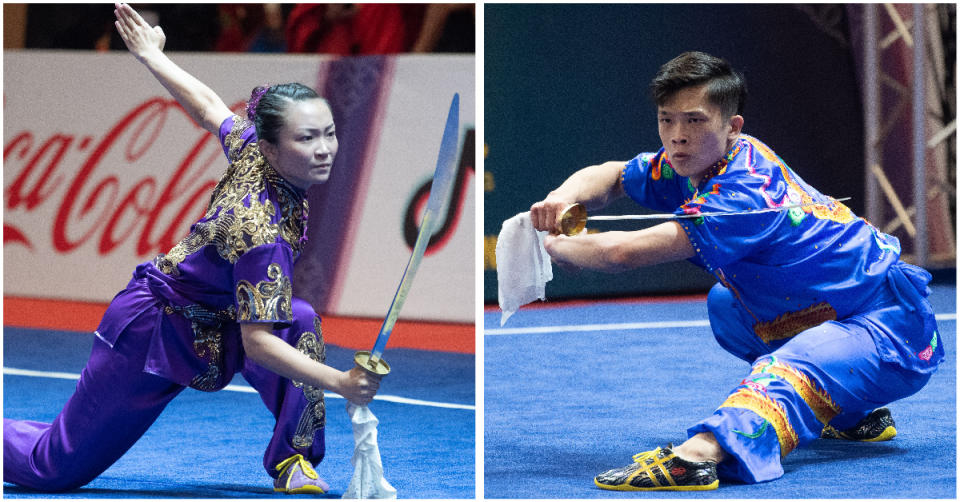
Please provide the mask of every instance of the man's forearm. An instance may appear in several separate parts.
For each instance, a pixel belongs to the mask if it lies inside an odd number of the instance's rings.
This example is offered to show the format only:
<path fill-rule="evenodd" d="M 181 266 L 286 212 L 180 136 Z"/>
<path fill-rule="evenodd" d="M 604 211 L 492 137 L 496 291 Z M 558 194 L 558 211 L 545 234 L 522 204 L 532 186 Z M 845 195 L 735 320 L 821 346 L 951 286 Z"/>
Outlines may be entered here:
<path fill-rule="evenodd" d="M 628 232 L 605 232 L 571 237 L 560 235 L 546 237 L 544 243 L 548 254 L 559 263 L 597 271 L 610 272 L 618 272 L 666 262 L 682 260 L 694 256 L 694 249 L 679 224 L 668 222 L 638 231 Z"/>
<path fill-rule="evenodd" d="M 591 210 L 601 208 L 624 194 L 619 181 L 624 162 L 611 161 L 603 164 L 586 167 L 574 173 L 556 189 L 548 195 L 548 199 L 553 199 L 581 203 Z"/>

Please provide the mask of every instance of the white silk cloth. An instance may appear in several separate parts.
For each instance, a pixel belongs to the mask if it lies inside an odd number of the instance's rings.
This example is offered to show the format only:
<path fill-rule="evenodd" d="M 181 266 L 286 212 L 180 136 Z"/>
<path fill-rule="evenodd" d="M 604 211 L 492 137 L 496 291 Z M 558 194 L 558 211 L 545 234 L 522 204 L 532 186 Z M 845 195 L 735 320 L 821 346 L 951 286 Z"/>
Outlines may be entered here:
<path fill-rule="evenodd" d="M 377 426 L 379 421 L 367 406 L 357 406 L 347 401 L 347 411 L 351 419 L 355 443 L 355 450 L 351 462 L 354 467 L 354 475 L 341 498 L 366 499 L 397 499 L 397 490 L 385 479 L 377 439 Z"/>
<path fill-rule="evenodd" d="M 528 211 L 516 215 L 503 223 L 497 242 L 495 251 L 497 271 L 498 291 L 498 300 L 502 313 L 500 323 L 501 327 L 521 306 L 537 300 L 545 300 L 545 286 L 553 277 L 551 260 L 544 247 L 543 241 L 548 232 L 538 231 L 534 228 Z"/>

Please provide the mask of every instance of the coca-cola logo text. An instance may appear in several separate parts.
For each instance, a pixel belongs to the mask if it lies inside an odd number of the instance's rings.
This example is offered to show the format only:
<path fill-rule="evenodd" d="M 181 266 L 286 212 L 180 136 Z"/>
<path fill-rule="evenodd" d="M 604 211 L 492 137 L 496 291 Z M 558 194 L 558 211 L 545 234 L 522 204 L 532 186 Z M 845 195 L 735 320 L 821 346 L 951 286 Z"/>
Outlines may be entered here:
<path fill-rule="evenodd" d="M 76 132 L 56 132 L 43 137 L 30 130 L 17 131 L 4 146 L 5 209 L 3 231 L 4 246 L 19 245 L 33 248 L 50 245 L 57 253 L 67 254 L 91 241 L 99 255 L 107 255 L 128 242 L 139 258 L 167 251 L 188 232 L 190 224 L 203 215 L 211 191 L 226 162 L 216 138 L 192 123 L 182 108 L 172 99 L 152 98 L 136 106 L 106 130 L 102 137 Z M 196 138 L 174 148 L 157 145 L 163 139 L 191 137 L 194 130 Z M 55 214 L 53 221 L 39 225 L 22 223 L 34 214 Z M 130 176 L 129 171 L 148 174 Z"/>

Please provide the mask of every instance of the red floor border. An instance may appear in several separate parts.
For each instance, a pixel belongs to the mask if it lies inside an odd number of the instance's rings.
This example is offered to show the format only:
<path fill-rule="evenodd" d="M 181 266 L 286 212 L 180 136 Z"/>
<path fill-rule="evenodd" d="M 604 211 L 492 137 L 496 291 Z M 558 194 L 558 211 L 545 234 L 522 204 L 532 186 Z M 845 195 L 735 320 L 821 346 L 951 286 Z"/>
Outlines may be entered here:
<path fill-rule="evenodd" d="M 522 306 L 520 310 L 529 310 L 587 305 L 606 304 L 636 304 L 667 303 L 699 302 L 706 301 L 707 293 L 691 293 L 689 294 L 646 296 L 633 296 L 629 297 L 572 299 L 538 301 Z M 494 303 L 485 303 L 483 312 L 496 312 L 500 310 L 499 306 Z"/>
<path fill-rule="evenodd" d="M 3 296 L 3 326 L 74 331 L 94 331 L 107 307 L 106 303 Z M 475 328 L 473 324 L 460 323 L 411 321 L 399 320 L 395 326 L 390 341 L 389 348 L 406 348 L 470 354 L 475 353 Z M 371 349 L 383 320 L 333 316 L 323 316 L 323 336 L 327 343 L 354 350 Z"/>

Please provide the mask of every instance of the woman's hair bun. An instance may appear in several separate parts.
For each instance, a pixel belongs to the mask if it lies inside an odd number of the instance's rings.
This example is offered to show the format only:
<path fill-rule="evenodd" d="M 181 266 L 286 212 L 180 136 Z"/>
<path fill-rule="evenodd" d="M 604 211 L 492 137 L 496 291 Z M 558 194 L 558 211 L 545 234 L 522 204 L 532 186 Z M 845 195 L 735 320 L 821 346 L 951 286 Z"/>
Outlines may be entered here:
<path fill-rule="evenodd" d="M 271 85 L 262 85 L 255 88 L 252 92 L 247 104 L 247 116 L 250 121 L 255 121 L 256 110 L 262 96 L 270 89 Z"/>

